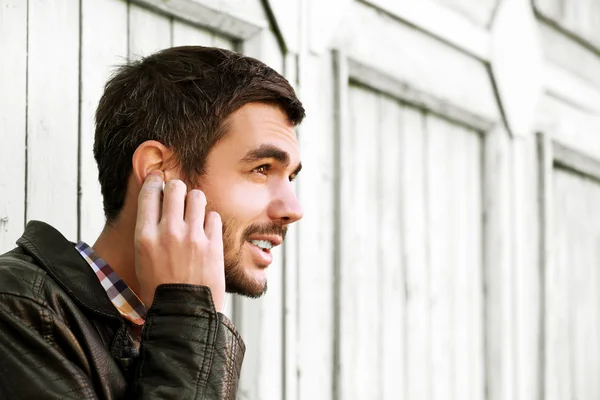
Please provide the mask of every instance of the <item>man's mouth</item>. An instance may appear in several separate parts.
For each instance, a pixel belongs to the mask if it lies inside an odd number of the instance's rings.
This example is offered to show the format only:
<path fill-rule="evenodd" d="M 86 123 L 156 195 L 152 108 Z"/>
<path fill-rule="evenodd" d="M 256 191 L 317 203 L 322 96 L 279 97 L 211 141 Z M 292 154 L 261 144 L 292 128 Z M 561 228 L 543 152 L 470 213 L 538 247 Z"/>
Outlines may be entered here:
<path fill-rule="evenodd" d="M 250 243 L 258 247 L 262 250 L 266 252 L 268 252 L 275 246 L 272 241 L 264 240 L 249 240 Z"/>

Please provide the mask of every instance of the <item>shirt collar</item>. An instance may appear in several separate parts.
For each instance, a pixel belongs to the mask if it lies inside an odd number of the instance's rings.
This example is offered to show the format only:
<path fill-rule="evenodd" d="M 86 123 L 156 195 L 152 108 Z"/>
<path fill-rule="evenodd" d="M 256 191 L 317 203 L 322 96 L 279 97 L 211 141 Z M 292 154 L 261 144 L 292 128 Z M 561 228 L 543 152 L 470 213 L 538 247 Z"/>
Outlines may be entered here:
<path fill-rule="evenodd" d="M 85 259 L 92 269 L 112 303 L 122 316 L 126 319 L 137 325 L 143 325 L 147 311 L 145 306 L 142 302 L 130 288 L 106 262 L 96 254 L 92 247 L 81 241 L 74 246 L 83 258 Z"/>

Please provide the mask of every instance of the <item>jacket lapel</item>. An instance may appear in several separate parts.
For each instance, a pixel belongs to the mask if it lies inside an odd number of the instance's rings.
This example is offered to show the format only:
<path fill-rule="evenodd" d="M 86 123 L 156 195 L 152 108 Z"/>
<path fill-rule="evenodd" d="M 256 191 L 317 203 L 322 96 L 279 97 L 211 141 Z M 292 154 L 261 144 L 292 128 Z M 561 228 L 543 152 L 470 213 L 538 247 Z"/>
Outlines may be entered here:
<path fill-rule="evenodd" d="M 51 226 L 43 222 L 37 221 L 32 221 L 27 224 L 24 234 L 16 243 L 38 261 L 40 267 L 47 271 L 52 278 L 79 304 L 93 312 L 110 318 L 121 319 L 120 315 L 111 302 L 93 271 L 71 243 L 59 232 Z"/>

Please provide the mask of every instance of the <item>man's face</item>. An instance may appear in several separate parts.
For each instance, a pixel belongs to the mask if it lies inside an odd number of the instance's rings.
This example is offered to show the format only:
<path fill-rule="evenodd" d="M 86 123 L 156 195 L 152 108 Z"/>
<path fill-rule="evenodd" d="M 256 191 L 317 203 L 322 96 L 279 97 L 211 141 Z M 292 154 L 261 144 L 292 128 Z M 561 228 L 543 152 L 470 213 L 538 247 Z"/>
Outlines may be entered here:
<path fill-rule="evenodd" d="M 280 109 L 266 104 L 252 103 L 244 106 L 231 115 L 229 130 L 225 137 L 212 148 L 207 158 L 206 173 L 200 181 L 200 187 L 205 193 L 208 201 L 207 209 L 217 211 L 221 216 L 223 223 L 223 237 L 227 291 L 253 297 L 261 296 L 267 288 L 266 269 L 272 261 L 271 246 L 280 245 L 284 238 L 288 225 L 300 219 L 303 213 L 301 206 L 293 191 L 291 182 L 300 170 L 299 148 L 294 128 Z"/>

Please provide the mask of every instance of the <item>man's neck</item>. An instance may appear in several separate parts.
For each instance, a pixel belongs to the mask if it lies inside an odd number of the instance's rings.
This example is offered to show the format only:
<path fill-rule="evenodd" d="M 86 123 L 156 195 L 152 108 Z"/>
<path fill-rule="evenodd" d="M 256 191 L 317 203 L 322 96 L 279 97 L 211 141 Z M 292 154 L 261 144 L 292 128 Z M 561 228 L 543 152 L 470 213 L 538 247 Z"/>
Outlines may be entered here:
<path fill-rule="evenodd" d="M 139 286 L 135 270 L 134 236 L 135 222 L 131 224 L 125 219 L 120 218 L 111 224 L 106 224 L 102 232 L 93 246 L 94 251 L 101 257 L 136 294 L 139 295 Z"/>

